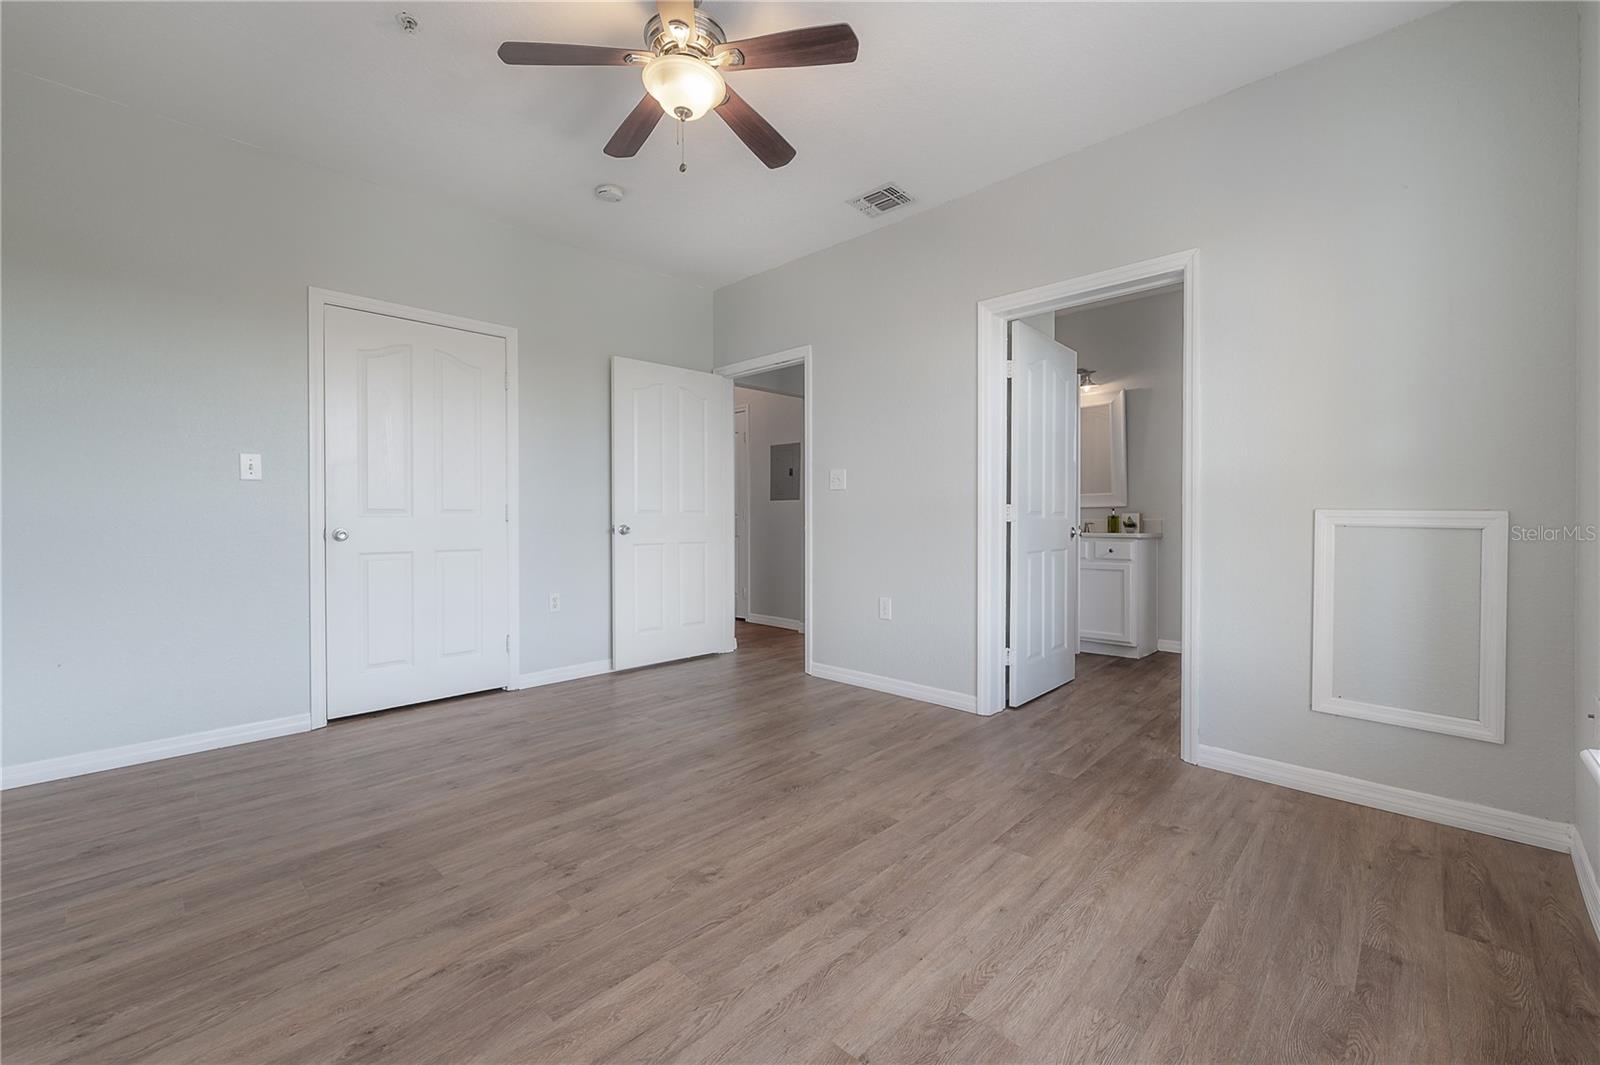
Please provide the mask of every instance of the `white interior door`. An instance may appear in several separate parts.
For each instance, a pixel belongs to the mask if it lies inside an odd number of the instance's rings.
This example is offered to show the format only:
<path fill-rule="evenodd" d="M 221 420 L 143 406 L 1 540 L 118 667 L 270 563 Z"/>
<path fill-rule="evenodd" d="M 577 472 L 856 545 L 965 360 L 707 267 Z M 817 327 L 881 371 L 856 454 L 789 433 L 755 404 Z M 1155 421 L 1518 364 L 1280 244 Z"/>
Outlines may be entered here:
<path fill-rule="evenodd" d="M 368 312 L 329 306 L 324 323 L 325 391 L 327 683 L 328 717 L 339 717 L 507 685 L 509 666 L 509 556 L 506 469 L 506 347 L 504 339 Z"/>
<path fill-rule="evenodd" d="M 622 358 L 612 358 L 613 666 L 622 669 L 733 649 L 734 522 L 733 387 L 730 379 L 711 374 Z"/>
<path fill-rule="evenodd" d="M 1074 679 L 1077 638 L 1077 571 L 1076 541 L 1079 512 L 1077 353 L 1021 322 L 1010 323 L 1011 362 L 1010 466 L 1009 579 L 1009 706 L 1019 706 Z"/>

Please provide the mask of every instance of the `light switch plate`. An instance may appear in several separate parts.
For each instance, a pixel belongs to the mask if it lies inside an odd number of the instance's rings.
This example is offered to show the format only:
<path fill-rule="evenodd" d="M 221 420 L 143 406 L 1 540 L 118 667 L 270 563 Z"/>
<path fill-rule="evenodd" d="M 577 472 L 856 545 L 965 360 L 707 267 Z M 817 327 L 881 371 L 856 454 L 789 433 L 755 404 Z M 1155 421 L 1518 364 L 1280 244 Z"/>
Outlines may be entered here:
<path fill-rule="evenodd" d="M 241 453 L 239 457 L 239 476 L 241 480 L 262 480 L 262 463 L 260 454 Z"/>
<path fill-rule="evenodd" d="M 892 620 L 893 616 L 893 611 L 892 598 L 888 596 L 879 596 L 878 616 L 880 620 Z"/>
<path fill-rule="evenodd" d="M 830 469 L 829 474 L 829 490 L 846 490 L 846 469 Z"/>

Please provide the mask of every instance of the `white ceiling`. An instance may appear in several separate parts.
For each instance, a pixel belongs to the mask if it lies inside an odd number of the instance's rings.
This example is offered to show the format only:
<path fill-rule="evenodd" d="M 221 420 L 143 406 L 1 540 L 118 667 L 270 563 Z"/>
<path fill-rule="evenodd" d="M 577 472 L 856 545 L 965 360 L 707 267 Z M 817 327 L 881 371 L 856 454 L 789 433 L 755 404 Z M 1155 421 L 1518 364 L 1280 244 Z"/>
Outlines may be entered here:
<path fill-rule="evenodd" d="M 4 3 L 4 65 L 194 125 L 211 133 L 308 160 L 379 183 L 445 193 L 524 220 L 555 239 L 718 286 L 866 232 L 1420 16 L 1441 4 L 748 3 L 711 0 L 704 6 L 734 38 L 818 23 L 849 21 L 862 41 L 853 66 L 743 72 L 729 81 L 795 145 L 799 157 L 783 170 L 766 171 L 714 116 L 688 127 L 688 174 L 678 174 L 671 124 L 663 122 L 636 159 L 610 160 L 600 149 L 642 93 L 637 71 L 617 68 L 512 68 L 499 63 L 494 50 L 506 38 L 636 47 L 653 4 L 647 2 L 499 4 L 395 1 L 362 3 Z M 920 202 L 879 221 L 856 213 L 845 201 L 886 180 L 904 185 Z M 591 195 L 601 181 L 623 185 L 626 202 L 608 206 Z M 407 37 L 394 21 L 401 6 L 421 19 L 421 33 Z"/>

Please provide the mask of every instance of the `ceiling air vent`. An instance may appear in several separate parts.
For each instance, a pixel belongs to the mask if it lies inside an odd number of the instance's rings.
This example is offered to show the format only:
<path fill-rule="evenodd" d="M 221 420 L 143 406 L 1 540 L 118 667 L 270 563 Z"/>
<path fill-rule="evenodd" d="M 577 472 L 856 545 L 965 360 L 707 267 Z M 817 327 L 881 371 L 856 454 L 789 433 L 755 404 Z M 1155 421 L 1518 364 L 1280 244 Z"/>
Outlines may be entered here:
<path fill-rule="evenodd" d="M 849 201 L 851 205 L 864 214 L 875 217 L 886 213 L 896 208 L 914 202 L 912 197 L 897 185 L 885 184 Z"/>

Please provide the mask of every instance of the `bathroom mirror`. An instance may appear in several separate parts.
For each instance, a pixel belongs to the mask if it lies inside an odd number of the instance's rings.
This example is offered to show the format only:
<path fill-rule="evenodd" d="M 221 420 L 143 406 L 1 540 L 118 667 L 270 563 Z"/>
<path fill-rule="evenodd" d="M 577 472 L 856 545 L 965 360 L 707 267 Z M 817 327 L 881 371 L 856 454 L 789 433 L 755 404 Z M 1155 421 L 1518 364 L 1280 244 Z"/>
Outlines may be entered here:
<path fill-rule="evenodd" d="M 1098 508 L 1123 507 L 1128 504 L 1125 399 L 1123 389 L 1117 388 L 1080 393 L 1080 506 Z"/>

